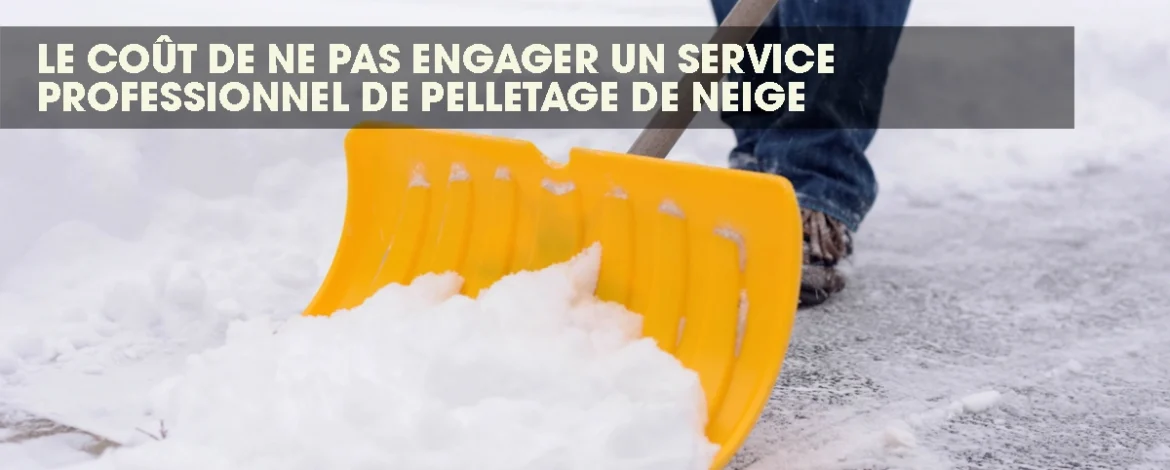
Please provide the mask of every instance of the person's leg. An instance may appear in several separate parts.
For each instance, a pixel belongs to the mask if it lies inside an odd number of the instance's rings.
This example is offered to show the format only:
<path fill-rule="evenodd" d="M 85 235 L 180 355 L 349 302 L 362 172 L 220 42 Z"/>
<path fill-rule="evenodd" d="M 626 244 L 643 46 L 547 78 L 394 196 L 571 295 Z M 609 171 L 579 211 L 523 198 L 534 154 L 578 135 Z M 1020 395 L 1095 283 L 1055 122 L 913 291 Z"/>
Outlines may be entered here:
<path fill-rule="evenodd" d="M 792 113 L 728 112 L 721 117 L 736 132 L 737 144 L 730 154 L 730 167 L 785 176 L 793 183 L 804 216 L 805 244 L 805 268 L 802 280 L 801 306 L 816 305 L 844 287 L 844 280 L 834 269 L 837 263 L 852 252 L 851 233 L 857 230 L 876 199 L 878 185 L 865 153 L 874 136 L 889 68 L 911 0 L 781 0 L 778 16 L 753 39 L 753 43 L 789 43 L 828 38 L 836 40 L 835 63 L 841 72 L 831 77 L 814 75 L 791 77 L 747 74 L 730 76 L 732 80 L 749 81 L 774 80 L 784 83 L 792 79 L 805 82 L 806 110 Z M 736 0 L 712 0 L 718 22 L 729 12 Z M 817 30 L 800 27 L 842 27 L 843 34 L 815 35 Z M 779 38 L 775 27 L 792 28 Z"/>
<path fill-rule="evenodd" d="M 722 116 L 723 122 L 729 125 L 736 139 L 736 143 L 729 154 L 730 158 L 729 166 L 733 168 L 758 170 L 754 158 L 755 148 L 763 131 L 775 120 L 775 115 L 770 114 L 758 115 L 742 115 L 733 117 L 725 112 Z M 722 23 L 738 0 L 711 0 L 717 24 Z M 761 27 L 774 27 L 778 25 L 778 19 L 775 9 L 770 16 L 765 20 Z M 775 42 L 766 38 L 766 34 L 757 34 L 753 38 L 752 42 Z M 728 80 L 745 80 L 745 75 L 732 73 L 728 76 Z"/>

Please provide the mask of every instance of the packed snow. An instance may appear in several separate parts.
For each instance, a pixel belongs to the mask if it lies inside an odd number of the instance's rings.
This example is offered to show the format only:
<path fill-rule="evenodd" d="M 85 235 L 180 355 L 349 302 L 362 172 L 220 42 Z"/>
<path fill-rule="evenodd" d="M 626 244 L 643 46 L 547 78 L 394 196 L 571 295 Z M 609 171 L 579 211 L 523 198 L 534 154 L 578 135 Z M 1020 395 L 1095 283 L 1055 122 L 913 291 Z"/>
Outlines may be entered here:
<path fill-rule="evenodd" d="M 1057 2 L 1053 0 L 921 0 L 911 5 L 911 25 L 1069 25 L 1077 27 L 1077 129 L 1057 131 L 880 131 L 871 152 L 883 193 L 859 235 L 849 288 L 838 300 L 799 315 L 784 371 L 762 416 L 731 468 L 738 470 L 785 470 L 1094 468 L 1164 470 L 1170 463 L 1170 293 L 1170 217 L 1163 194 L 1170 175 L 1170 30 L 1165 29 L 1166 5 L 1146 0 Z M 323 413 L 381 416 L 400 411 L 441 416 L 452 411 L 439 405 L 409 409 L 382 401 L 326 400 L 327 391 L 349 397 L 381 390 L 407 400 L 473 400 L 507 384 L 475 374 L 509 371 L 509 362 L 458 363 L 456 354 L 490 340 L 427 357 L 405 348 L 453 339 L 466 330 L 404 338 L 400 327 L 434 314 L 452 323 L 482 304 L 421 294 L 452 279 L 436 276 L 408 289 L 390 289 L 381 296 L 417 299 L 416 309 L 381 305 L 382 318 L 358 309 L 328 320 L 299 318 L 330 264 L 344 215 L 345 178 L 340 131 L 58 131 L 0 131 L 0 470 L 58 469 L 72 465 L 186 469 L 173 451 L 214 469 L 214 459 L 246 459 L 247 443 L 271 443 L 252 452 L 275 453 L 315 437 L 331 444 L 297 451 L 359 450 L 341 459 L 378 459 L 367 432 L 416 432 L 403 446 L 451 428 L 424 428 L 408 414 L 393 429 L 368 420 L 341 431 Z M 704 0 L 329 2 L 206 1 L 164 4 L 140 1 L 31 3 L 2 0 L 6 25 L 76 24 L 711 25 L 711 9 Z M 594 378 L 627 376 L 601 365 L 629 353 L 677 381 L 678 389 L 626 389 L 628 400 L 669 392 L 677 413 L 666 417 L 644 409 L 646 427 L 694 418 L 683 373 L 640 343 L 616 341 L 627 325 L 612 311 L 613 324 L 577 325 L 614 334 L 608 356 L 594 355 Z M 572 145 L 623 151 L 637 131 L 487 131 L 533 140 L 555 158 Z M 673 429 L 674 444 L 616 449 L 602 446 L 562 448 L 600 459 L 626 457 L 633 450 L 693 463 L 704 449 L 688 429 Z M 731 133 L 695 130 L 685 133 L 670 158 L 723 166 Z M 97 461 L 89 454 L 95 440 L 83 434 L 45 434 L 31 414 L 49 416 L 135 445 Z M 422 396 L 426 380 L 403 383 L 376 380 L 376 371 L 420 374 L 422 364 L 449 366 L 442 379 L 476 386 Z M 539 428 L 539 420 L 510 423 L 513 438 L 567 439 L 584 430 Z M 575 409 L 620 410 L 622 399 L 577 389 Z M 557 343 L 538 345 L 540 361 L 586 361 Z M 640 429 L 612 414 L 594 413 L 589 424 Z M 228 373 L 240 380 L 212 385 L 223 395 L 189 393 Z M 485 469 L 525 457 L 512 454 L 470 465 Z M 440 447 L 417 447 L 398 456 L 444 455 Z M 363 348 L 399 351 L 388 357 L 354 357 Z M 339 338 L 343 329 L 360 324 L 382 328 Z M 317 408 L 279 415 L 282 408 L 316 400 Z M 236 421 L 254 427 L 243 440 L 240 431 L 223 427 Z M 297 434 L 280 425 L 295 416 L 304 419 Z M 351 371 L 349 388 L 332 388 L 342 371 Z M 550 419 L 538 405 L 514 411 Z M 508 413 L 490 404 L 463 413 Z M 324 343 L 337 346 L 321 355 L 305 354 Z M 263 454 L 251 454 L 250 468 L 263 468 Z M 327 363 L 353 357 L 339 369 L 326 369 Z M 501 347 L 492 358 L 518 353 Z"/>
<path fill-rule="evenodd" d="M 601 247 L 595 245 L 573 260 L 535 272 L 523 272 L 502 279 L 474 300 L 457 294 L 462 282 L 457 274 L 423 275 L 409 286 L 389 285 L 359 307 L 327 317 L 298 317 L 277 325 L 265 318 L 231 324 L 224 346 L 188 358 L 183 372 L 152 389 L 151 416 L 161 424 L 151 430 L 157 439 L 106 454 L 101 460 L 78 468 L 203 470 L 216 468 L 281 469 L 361 468 L 496 469 L 656 469 L 707 470 L 718 447 L 705 438 L 706 409 L 698 377 L 648 338 L 640 338 L 641 318 L 617 304 L 598 301 L 593 295 L 600 264 Z"/>

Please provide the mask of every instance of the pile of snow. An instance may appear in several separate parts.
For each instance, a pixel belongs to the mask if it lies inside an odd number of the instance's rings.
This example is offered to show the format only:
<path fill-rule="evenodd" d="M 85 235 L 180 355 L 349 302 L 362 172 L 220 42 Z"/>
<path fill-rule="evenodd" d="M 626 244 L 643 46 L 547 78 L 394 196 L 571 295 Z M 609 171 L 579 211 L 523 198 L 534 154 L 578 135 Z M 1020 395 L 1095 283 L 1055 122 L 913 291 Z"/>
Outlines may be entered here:
<path fill-rule="evenodd" d="M 343 224 L 346 184 L 344 160 L 339 158 L 313 163 L 292 158 L 254 173 L 249 188 L 220 188 L 232 195 L 213 197 L 173 181 L 151 194 L 151 208 L 135 216 L 142 227 L 130 233 L 118 231 L 115 207 L 94 207 L 89 216 L 103 221 L 63 218 L 30 240 L 0 236 L 0 337 L 0 403 L 33 405 L 61 412 L 88 407 L 74 395 L 56 391 L 101 386 L 111 392 L 89 402 L 110 405 L 112 398 L 126 395 L 135 387 L 112 377 L 143 361 L 180 360 L 187 354 L 222 344 L 223 333 L 230 322 L 262 316 L 278 321 L 299 314 L 312 297 L 331 262 Z M 16 221 L 41 208 L 34 204 L 9 213 L 0 208 L 0 219 L 10 216 Z M 14 167 L 10 173 L 0 172 L 0 188 L 15 186 L 22 170 Z M 158 375 L 142 374 L 142 382 L 151 383 L 173 373 L 173 369 Z M 88 201 L 91 193 L 70 194 L 71 200 Z M 40 201 L 45 194 L 34 192 L 21 198 Z M 126 192 L 146 192 L 146 187 L 121 187 Z M 46 183 L 46 194 L 62 189 Z M 138 412 L 128 409 L 117 412 L 128 416 Z M 16 261 L 6 266 L 5 256 Z M 159 371 L 175 364 L 160 364 Z M 148 172 L 137 167 L 123 170 Z"/>
<path fill-rule="evenodd" d="M 585 469 L 706 470 L 718 448 L 705 437 L 706 409 L 699 378 L 648 338 L 640 338 L 641 318 L 618 304 L 600 301 L 593 294 L 600 264 L 600 247 L 595 245 L 571 260 L 536 272 L 523 272 L 504 278 L 474 299 L 457 294 L 463 280 L 455 274 L 421 276 L 408 286 L 388 285 L 360 307 L 325 317 L 296 317 L 277 325 L 264 317 L 232 323 L 224 346 L 189 357 L 185 371 L 152 390 L 152 412 L 167 431 L 157 439 L 114 451 L 76 468 L 163 469 L 269 469 L 374 468 L 518 470 Z"/>

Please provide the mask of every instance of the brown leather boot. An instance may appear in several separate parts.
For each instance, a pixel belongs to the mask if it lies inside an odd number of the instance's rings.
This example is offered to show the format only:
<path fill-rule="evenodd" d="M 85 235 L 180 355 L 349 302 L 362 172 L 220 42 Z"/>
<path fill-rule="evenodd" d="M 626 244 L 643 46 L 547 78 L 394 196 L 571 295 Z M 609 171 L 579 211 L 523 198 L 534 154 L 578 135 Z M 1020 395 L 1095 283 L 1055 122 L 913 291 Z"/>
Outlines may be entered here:
<path fill-rule="evenodd" d="M 802 308 L 818 305 L 829 299 L 834 294 L 844 289 L 845 279 L 836 268 L 838 263 L 852 254 L 852 235 L 844 225 L 820 212 L 802 209 L 802 214 L 804 235 L 801 289 L 798 306 Z"/>

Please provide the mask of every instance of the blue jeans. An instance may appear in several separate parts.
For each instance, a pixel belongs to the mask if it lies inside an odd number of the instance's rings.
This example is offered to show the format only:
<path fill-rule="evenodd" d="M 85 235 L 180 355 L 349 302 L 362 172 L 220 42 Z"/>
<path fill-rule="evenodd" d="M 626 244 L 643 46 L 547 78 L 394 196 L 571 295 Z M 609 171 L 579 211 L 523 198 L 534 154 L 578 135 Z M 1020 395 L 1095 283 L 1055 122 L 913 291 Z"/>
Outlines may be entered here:
<path fill-rule="evenodd" d="M 790 79 L 805 81 L 805 110 L 801 112 L 724 112 L 721 117 L 734 131 L 737 143 L 730 155 L 729 167 L 780 175 L 793 182 L 800 207 L 821 212 L 843 223 L 852 231 L 856 231 L 876 200 L 878 184 L 865 152 L 874 137 L 889 67 L 909 10 L 910 0 L 781 0 L 777 10 L 763 27 L 752 43 L 792 43 L 791 38 L 774 37 L 780 28 L 803 27 L 838 27 L 849 32 L 848 47 L 838 47 L 833 59 L 838 68 L 847 65 L 853 73 L 848 80 L 813 74 Z M 737 0 L 711 0 L 718 22 L 722 22 Z M 746 76 L 732 73 L 730 80 L 746 80 Z M 789 81 L 782 77 L 762 76 L 766 80 Z"/>

